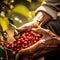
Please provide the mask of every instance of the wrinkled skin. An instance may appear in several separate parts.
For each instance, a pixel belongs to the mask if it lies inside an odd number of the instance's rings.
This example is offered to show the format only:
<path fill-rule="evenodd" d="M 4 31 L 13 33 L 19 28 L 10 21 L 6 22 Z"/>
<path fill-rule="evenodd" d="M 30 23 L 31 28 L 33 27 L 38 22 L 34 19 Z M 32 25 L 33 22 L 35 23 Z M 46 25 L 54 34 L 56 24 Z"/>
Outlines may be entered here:
<path fill-rule="evenodd" d="M 40 55 L 43 55 L 47 53 L 56 49 L 60 48 L 60 37 L 59 37 L 55 34 L 50 31 L 51 30 L 45 29 L 44 29 L 40 27 L 41 28 L 33 28 L 31 29 L 35 32 L 43 35 L 41 39 L 42 40 L 40 40 L 35 44 L 30 47 L 29 47 L 25 49 L 20 50 L 19 52 L 21 56 L 28 58 L 32 58 L 36 57 Z"/>
<path fill-rule="evenodd" d="M 31 29 L 35 32 L 43 35 L 41 39 L 42 40 L 40 40 L 35 44 L 30 47 L 27 48 L 19 51 L 20 55 L 22 55 L 24 57 L 28 58 L 32 58 L 36 57 L 40 55 L 43 55 L 54 50 L 59 48 L 60 46 L 60 37 L 59 37 L 53 33 L 49 30 L 48 30 L 41 28 L 35 28 L 37 29 L 33 28 L 35 29 Z"/>
<path fill-rule="evenodd" d="M 37 33 L 41 34 L 42 36 L 41 40 L 40 40 L 35 44 L 30 47 L 27 48 L 19 51 L 20 55 L 27 58 L 32 58 L 32 59 L 36 57 L 41 56 L 43 55 L 44 57 L 44 53 L 45 54 L 49 52 L 53 51 L 59 48 L 60 46 L 60 37 L 55 34 L 49 30 L 47 29 L 41 28 L 45 23 L 51 19 L 51 16 L 50 16 L 44 12 L 40 12 L 34 17 L 33 21 L 23 25 L 23 26 L 20 27 L 16 29 L 14 33 L 14 37 L 18 36 L 21 32 L 26 31 L 32 30 Z M 18 40 L 18 37 L 17 38 Z"/>
<path fill-rule="evenodd" d="M 18 35 L 20 34 L 20 32 L 27 31 L 31 30 L 32 28 L 36 28 L 39 27 L 39 26 L 42 27 L 47 22 L 51 19 L 51 16 L 44 12 L 40 12 L 36 14 L 36 16 L 33 18 L 33 21 L 32 21 L 21 26 L 22 27 L 16 28 L 15 32 L 14 32 L 14 36 L 16 38 L 17 37 L 18 38 L 19 37 Z M 18 36 L 18 37 L 17 36 Z"/>

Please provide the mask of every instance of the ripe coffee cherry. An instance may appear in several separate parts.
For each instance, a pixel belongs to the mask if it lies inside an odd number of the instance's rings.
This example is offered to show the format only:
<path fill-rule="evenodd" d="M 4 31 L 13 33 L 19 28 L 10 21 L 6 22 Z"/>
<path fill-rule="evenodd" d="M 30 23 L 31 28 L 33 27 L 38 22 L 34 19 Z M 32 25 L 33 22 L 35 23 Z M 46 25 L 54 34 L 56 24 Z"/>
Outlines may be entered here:
<path fill-rule="evenodd" d="M 26 34 L 25 32 L 25 36 L 29 36 L 29 35 L 28 31 Z"/>
<path fill-rule="evenodd" d="M 29 47 L 33 44 L 29 43 L 28 46 Z"/>
<path fill-rule="evenodd" d="M 8 49 L 12 48 L 12 44 L 10 43 L 5 43 L 6 48 L 10 48 Z"/>
<path fill-rule="evenodd" d="M 29 42 L 25 41 L 24 40 L 24 44 L 27 44 Z"/>
<path fill-rule="evenodd" d="M 15 55 L 16 53 L 16 51 L 12 51 L 12 54 Z"/>
<path fill-rule="evenodd" d="M 21 43 L 18 39 L 17 43 L 20 44 Z"/>
<path fill-rule="evenodd" d="M 10 44 L 8 43 L 7 42 L 6 47 L 9 48 Z"/>
<path fill-rule="evenodd" d="M 21 47 L 24 47 L 24 44 L 22 42 Z"/>
<path fill-rule="evenodd" d="M 31 46 L 36 43 L 36 42 L 40 40 L 41 36 L 40 38 L 40 35 L 32 31 L 28 31 L 30 32 L 23 32 L 19 38 L 18 37 L 17 41 L 12 42 L 12 45 L 11 43 L 7 43 L 5 44 L 6 48 L 11 48 L 13 50 L 13 54 L 14 54 L 19 51 L 19 50 L 24 49 Z"/>
<path fill-rule="evenodd" d="M 17 51 L 21 50 L 19 49 L 21 48 L 17 48 Z"/>

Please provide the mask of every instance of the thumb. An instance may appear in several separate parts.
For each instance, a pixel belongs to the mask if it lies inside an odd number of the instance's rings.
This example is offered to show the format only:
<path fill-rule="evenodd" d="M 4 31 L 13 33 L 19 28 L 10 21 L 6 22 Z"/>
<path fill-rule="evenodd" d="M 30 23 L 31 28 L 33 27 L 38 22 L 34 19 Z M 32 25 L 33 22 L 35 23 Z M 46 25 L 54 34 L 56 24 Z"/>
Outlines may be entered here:
<path fill-rule="evenodd" d="M 16 30 L 20 32 L 22 32 L 26 30 L 26 28 L 17 28 Z"/>
<path fill-rule="evenodd" d="M 50 36 L 48 30 L 40 27 L 41 28 L 34 28 L 31 30 L 41 35 L 41 38 L 45 38 L 49 36 Z"/>
<path fill-rule="evenodd" d="M 19 33 L 16 29 L 14 32 L 14 35 L 18 35 Z"/>
<path fill-rule="evenodd" d="M 33 31 L 40 34 L 46 34 L 46 32 L 47 34 L 46 29 L 39 27 L 41 28 L 32 28 L 32 32 Z"/>

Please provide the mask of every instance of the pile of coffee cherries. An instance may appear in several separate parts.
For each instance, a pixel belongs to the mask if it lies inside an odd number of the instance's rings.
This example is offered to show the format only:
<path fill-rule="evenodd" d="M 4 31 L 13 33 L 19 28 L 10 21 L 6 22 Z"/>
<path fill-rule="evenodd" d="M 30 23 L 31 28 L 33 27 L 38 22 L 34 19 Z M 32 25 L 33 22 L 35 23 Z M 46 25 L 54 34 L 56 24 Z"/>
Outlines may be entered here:
<path fill-rule="evenodd" d="M 13 49 L 12 50 L 17 52 L 22 49 L 24 49 L 31 46 L 36 43 L 36 42 L 40 40 L 41 36 L 40 38 L 40 35 L 32 31 L 27 32 L 22 33 L 22 35 L 15 41 L 11 43 L 5 43 L 5 47 L 9 49 Z"/>

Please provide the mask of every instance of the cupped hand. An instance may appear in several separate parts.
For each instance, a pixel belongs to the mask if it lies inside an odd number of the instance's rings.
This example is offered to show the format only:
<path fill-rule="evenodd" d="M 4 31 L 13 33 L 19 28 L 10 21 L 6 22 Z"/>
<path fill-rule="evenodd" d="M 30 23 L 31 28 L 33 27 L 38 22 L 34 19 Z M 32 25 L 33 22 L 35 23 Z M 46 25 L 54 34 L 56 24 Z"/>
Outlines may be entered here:
<path fill-rule="evenodd" d="M 43 35 L 41 39 L 33 45 L 27 48 L 23 49 L 19 51 L 20 55 L 22 55 L 24 57 L 31 58 L 35 58 L 39 56 L 41 57 L 41 56 L 46 54 L 47 53 L 52 51 L 58 48 L 60 44 L 60 37 L 55 34 L 49 30 L 47 29 L 48 30 L 41 28 L 33 28 L 35 29 L 31 29 L 35 32 Z"/>

